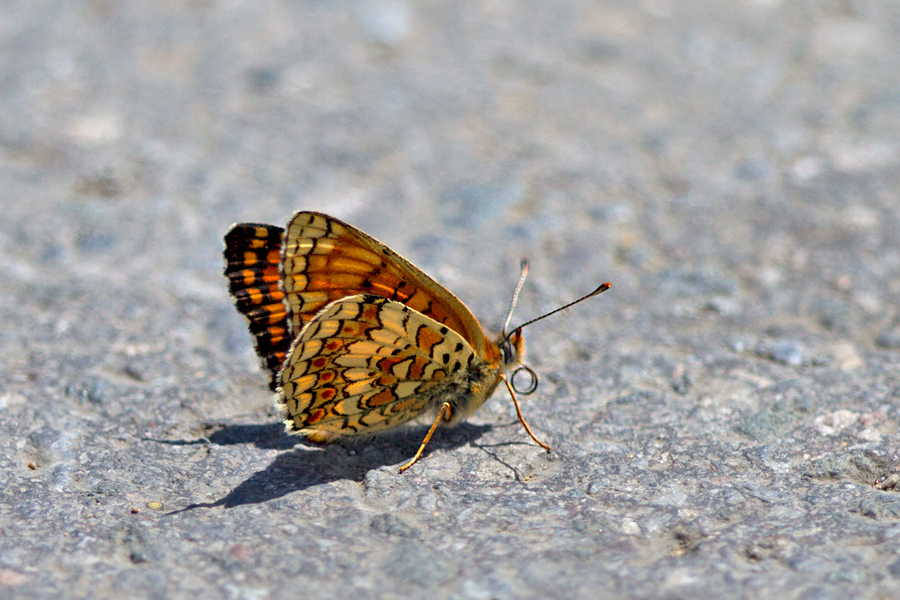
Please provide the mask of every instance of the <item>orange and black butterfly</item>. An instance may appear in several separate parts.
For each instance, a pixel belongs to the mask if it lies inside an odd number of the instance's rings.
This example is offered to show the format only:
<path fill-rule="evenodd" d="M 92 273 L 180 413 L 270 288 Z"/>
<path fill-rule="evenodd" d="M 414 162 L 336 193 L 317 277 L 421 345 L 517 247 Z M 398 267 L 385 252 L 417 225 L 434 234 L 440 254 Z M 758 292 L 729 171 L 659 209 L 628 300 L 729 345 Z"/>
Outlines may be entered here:
<path fill-rule="evenodd" d="M 491 341 L 473 314 L 458 298 L 387 246 L 342 221 L 317 212 L 297 212 L 285 228 L 248 223 L 234 225 L 225 237 L 226 274 L 237 309 L 248 318 L 258 355 L 272 376 L 271 385 L 289 432 L 299 434 L 314 442 L 326 442 L 383 431 L 429 413 L 437 416 L 415 456 L 400 471 L 415 464 L 439 423 L 455 424 L 479 408 L 502 380 L 512 396 L 519 418 L 529 435 L 548 452 L 550 448 L 534 436 L 524 419 L 507 373 L 523 367 L 532 377 L 527 394 L 537 386 L 536 374 L 522 364 L 525 347 L 521 329 L 538 318 L 507 332 L 512 310 L 528 269 L 525 265 L 501 336 Z M 609 289 L 606 282 L 577 302 Z M 572 305 L 575 301 L 540 318 Z"/>

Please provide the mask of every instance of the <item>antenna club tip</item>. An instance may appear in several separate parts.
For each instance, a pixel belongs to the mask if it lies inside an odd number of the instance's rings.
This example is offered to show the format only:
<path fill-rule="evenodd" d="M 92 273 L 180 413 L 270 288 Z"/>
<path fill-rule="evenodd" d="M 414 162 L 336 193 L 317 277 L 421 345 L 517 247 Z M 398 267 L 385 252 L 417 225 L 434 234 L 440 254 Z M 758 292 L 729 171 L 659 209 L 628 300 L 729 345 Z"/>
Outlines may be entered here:
<path fill-rule="evenodd" d="M 612 287 L 610 282 L 604 282 L 595 290 L 594 294 L 598 294 L 604 292 Z"/>

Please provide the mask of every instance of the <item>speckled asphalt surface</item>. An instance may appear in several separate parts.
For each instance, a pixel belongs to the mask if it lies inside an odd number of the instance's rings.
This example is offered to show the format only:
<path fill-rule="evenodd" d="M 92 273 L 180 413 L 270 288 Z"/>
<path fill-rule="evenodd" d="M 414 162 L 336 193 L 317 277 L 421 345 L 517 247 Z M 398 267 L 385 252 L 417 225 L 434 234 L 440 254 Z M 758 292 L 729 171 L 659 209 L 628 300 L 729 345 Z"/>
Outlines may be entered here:
<path fill-rule="evenodd" d="M 649 0 L 643 2 L 167 1 L 11 0 L 0 5 L 0 470 L 0 596 L 7 598 L 707 598 L 900 599 L 900 493 L 889 485 L 900 464 L 900 4 L 893 1 Z M 307 445 L 282 433 L 243 321 L 232 307 L 221 272 L 222 236 L 233 221 L 284 222 L 296 209 L 324 210 L 390 244 L 461 297 L 485 325 L 499 326 L 523 255 L 533 262 L 517 318 L 532 317 L 610 280 L 612 291 L 529 329 L 529 361 L 543 381 L 522 406 L 535 431 L 555 448 L 548 456 L 521 431 L 509 399 L 499 392 L 467 424 L 438 431 L 425 457 L 403 476 L 395 470 L 414 453 L 426 425 L 345 447 Z"/>

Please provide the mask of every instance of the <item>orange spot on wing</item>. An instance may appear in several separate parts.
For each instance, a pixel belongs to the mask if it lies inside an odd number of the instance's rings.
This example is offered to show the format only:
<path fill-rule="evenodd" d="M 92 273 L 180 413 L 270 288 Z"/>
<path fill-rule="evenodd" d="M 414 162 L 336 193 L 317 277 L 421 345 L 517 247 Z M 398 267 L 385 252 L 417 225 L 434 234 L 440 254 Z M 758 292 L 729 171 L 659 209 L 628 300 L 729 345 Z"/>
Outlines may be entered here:
<path fill-rule="evenodd" d="M 340 335 L 345 337 L 356 338 L 360 338 L 364 337 L 367 327 L 367 325 L 363 323 L 351 321 L 345 321 L 341 327 Z"/>
<path fill-rule="evenodd" d="M 430 361 L 420 356 L 415 359 L 413 363 L 410 367 L 407 378 L 411 380 L 416 380 L 420 379 L 425 368 Z"/>
<path fill-rule="evenodd" d="M 397 399 L 395 395 L 390 389 L 385 389 L 369 398 L 366 402 L 367 406 L 372 407 L 378 407 L 393 401 Z"/>
<path fill-rule="evenodd" d="M 416 337 L 416 343 L 424 352 L 430 355 L 434 346 L 443 341 L 443 337 L 437 332 L 427 327 L 422 326 L 419 330 Z"/>
<path fill-rule="evenodd" d="M 378 315 L 380 308 L 377 304 L 368 303 L 370 304 L 363 304 L 360 319 L 361 321 L 370 322 L 378 322 Z"/>
<path fill-rule="evenodd" d="M 270 284 L 270 289 L 274 287 L 273 292 L 278 289 L 277 284 L 281 279 L 281 276 L 277 267 L 275 266 L 270 266 L 263 270 L 263 274 L 262 278 L 265 282 Z"/>
<path fill-rule="evenodd" d="M 385 387 L 389 387 L 394 385 L 398 382 L 396 378 L 388 375 L 384 375 L 379 377 L 376 382 L 378 386 Z"/>
<path fill-rule="evenodd" d="M 326 412 L 325 410 L 320 408 L 315 411 L 308 416 L 306 420 L 306 424 L 311 424 L 317 422 L 325 416 Z"/>
<path fill-rule="evenodd" d="M 414 397 L 397 402 L 391 409 L 391 413 L 406 412 L 411 410 L 416 411 L 421 410 L 423 403 L 422 399 Z"/>
<path fill-rule="evenodd" d="M 270 304 L 263 307 L 268 313 L 268 320 L 270 324 L 278 323 L 283 321 L 286 314 L 283 305 L 279 304 Z"/>
<path fill-rule="evenodd" d="M 392 368 L 397 364 L 404 361 L 409 359 L 402 357 L 387 357 L 378 361 L 377 365 L 379 369 L 386 373 L 390 373 Z"/>

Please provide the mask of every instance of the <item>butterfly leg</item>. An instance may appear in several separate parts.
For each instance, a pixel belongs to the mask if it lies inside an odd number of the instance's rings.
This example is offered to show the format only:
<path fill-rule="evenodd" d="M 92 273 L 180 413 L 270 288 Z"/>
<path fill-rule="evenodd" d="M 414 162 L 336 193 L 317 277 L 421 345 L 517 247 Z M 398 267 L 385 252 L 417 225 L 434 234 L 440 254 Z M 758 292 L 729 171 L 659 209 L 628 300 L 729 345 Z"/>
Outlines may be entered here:
<path fill-rule="evenodd" d="M 518 418 L 524 427 L 526 431 L 535 442 L 549 453 L 552 449 L 548 445 L 539 440 L 531 430 L 524 418 L 515 394 L 511 385 L 507 377 L 503 374 L 499 375 L 503 380 L 513 400 L 517 413 Z"/>
<path fill-rule="evenodd" d="M 451 406 L 449 402 L 444 402 L 436 418 L 415 455 L 408 463 L 400 467 L 399 472 L 400 474 L 417 462 L 431 438 L 439 423 L 445 416 L 449 417 L 451 409 Z"/>

